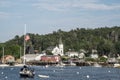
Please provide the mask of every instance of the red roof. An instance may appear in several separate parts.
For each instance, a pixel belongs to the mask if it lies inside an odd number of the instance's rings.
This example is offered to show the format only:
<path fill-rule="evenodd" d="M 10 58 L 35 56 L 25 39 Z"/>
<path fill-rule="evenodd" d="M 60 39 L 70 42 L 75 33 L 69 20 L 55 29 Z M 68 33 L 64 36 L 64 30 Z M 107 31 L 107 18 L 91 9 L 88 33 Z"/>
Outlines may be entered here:
<path fill-rule="evenodd" d="M 41 61 L 48 62 L 59 62 L 60 60 L 60 56 L 50 55 L 44 55 L 46 56 L 41 56 Z"/>

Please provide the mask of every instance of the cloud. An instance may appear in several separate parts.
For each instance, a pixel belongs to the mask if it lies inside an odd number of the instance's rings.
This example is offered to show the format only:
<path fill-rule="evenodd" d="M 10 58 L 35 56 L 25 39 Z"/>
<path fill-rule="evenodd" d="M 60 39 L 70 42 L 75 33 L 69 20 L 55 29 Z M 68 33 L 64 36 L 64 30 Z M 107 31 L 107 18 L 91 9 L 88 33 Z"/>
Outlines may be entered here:
<path fill-rule="evenodd" d="M 103 4 L 91 3 L 86 3 L 88 4 L 76 5 L 76 7 L 80 8 L 81 7 L 85 9 L 100 10 L 109 10 L 120 9 L 120 6 L 118 5 L 109 5 Z"/>
<path fill-rule="evenodd" d="M 69 8 L 68 4 L 60 3 L 56 2 L 54 3 L 42 2 L 43 3 L 40 2 L 38 3 L 34 3 L 33 6 L 37 7 L 37 8 L 46 10 L 51 11 L 60 11 L 65 10 L 68 6 Z"/>
<path fill-rule="evenodd" d="M 45 0 L 39 0 L 38 2 L 33 4 L 33 6 L 41 9 L 52 11 L 64 11 L 72 9 L 76 9 L 81 10 L 79 9 L 89 10 L 87 9 L 92 10 L 109 10 L 120 9 L 119 3 L 118 5 L 114 5 L 110 4 L 112 5 L 108 5 L 104 3 L 100 3 L 100 1 L 98 0 L 61 0 L 63 1 L 59 0 L 50 0 L 52 1 L 47 0 L 43 1 Z"/>
<path fill-rule="evenodd" d="M 0 20 L 7 19 L 13 19 L 14 18 L 18 19 L 22 18 L 22 16 L 15 14 L 4 12 L 0 12 Z"/>
<path fill-rule="evenodd" d="M 4 12 L 0 12 L 0 19 L 4 19 L 9 17 L 11 15 L 9 14 Z"/>
<path fill-rule="evenodd" d="M 10 7 L 11 6 L 11 2 L 6 0 L 0 0 L 0 7 Z"/>

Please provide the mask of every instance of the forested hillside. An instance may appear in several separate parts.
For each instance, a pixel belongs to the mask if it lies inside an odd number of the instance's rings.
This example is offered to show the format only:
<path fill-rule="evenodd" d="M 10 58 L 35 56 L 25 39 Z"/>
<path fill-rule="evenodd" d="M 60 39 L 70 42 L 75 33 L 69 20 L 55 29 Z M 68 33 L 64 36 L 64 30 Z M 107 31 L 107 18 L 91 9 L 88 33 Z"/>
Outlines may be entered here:
<path fill-rule="evenodd" d="M 30 37 L 30 41 L 28 41 L 27 45 L 29 46 L 33 46 L 34 49 L 39 51 L 40 52 L 47 49 L 47 48 L 51 46 L 55 46 L 58 45 L 60 37 L 61 39 L 62 37 L 62 41 L 64 45 L 64 52 L 68 51 L 69 50 L 76 51 L 80 51 L 80 49 L 83 49 L 87 51 L 88 53 L 86 54 L 90 54 L 93 48 L 97 50 L 99 55 L 103 55 L 103 54 L 107 55 L 111 54 L 111 56 L 116 56 L 114 55 L 120 54 L 120 28 L 119 26 L 115 26 L 111 28 L 108 27 L 92 29 L 79 28 L 71 30 L 71 31 L 66 32 L 59 29 L 58 31 L 53 31 L 53 33 L 44 35 L 36 34 L 32 33 L 28 33 Z M 5 54 L 9 54 L 14 55 L 17 59 L 20 55 L 20 46 L 23 53 L 23 48 L 24 36 L 20 36 L 16 35 L 14 38 L 14 39 L 8 41 L 0 44 L 0 56 L 2 56 L 2 47 L 6 48 L 5 49 Z"/>

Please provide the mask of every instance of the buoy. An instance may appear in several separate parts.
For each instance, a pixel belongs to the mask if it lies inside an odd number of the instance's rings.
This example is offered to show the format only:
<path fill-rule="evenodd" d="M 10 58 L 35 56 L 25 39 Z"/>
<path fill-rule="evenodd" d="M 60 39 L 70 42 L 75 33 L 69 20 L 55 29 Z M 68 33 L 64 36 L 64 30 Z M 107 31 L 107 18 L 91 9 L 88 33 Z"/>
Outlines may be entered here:
<path fill-rule="evenodd" d="M 76 73 L 79 74 L 79 72 Z"/>
<path fill-rule="evenodd" d="M 91 76 L 88 75 L 85 77 L 89 78 Z"/>
<path fill-rule="evenodd" d="M 55 72 L 55 70 L 52 71 Z"/>
<path fill-rule="evenodd" d="M 13 68 L 10 69 L 13 70 Z"/>
<path fill-rule="evenodd" d="M 7 79 L 9 77 L 6 76 L 5 78 Z"/>
<path fill-rule="evenodd" d="M 110 73 L 110 69 L 108 72 Z"/>
<path fill-rule="evenodd" d="M 4 72 L 1 72 L 1 74 L 4 74 Z"/>

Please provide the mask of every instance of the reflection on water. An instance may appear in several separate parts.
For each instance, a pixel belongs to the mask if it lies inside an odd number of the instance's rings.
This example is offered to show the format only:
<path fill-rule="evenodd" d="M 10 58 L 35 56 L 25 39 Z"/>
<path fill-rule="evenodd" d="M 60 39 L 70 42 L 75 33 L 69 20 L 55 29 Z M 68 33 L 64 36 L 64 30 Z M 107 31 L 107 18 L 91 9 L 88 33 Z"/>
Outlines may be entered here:
<path fill-rule="evenodd" d="M 20 78 L 19 73 L 21 67 L 0 67 L 0 80 L 120 80 L 120 69 L 116 68 L 109 68 L 93 67 L 83 67 L 73 66 L 59 67 L 51 66 L 47 67 L 39 66 L 33 66 L 34 70 L 35 68 L 35 73 L 36 73 L 34 78 Z M 48 78 L 40 77 L 37 75 L 47 75 L 50 77 Z"/>

